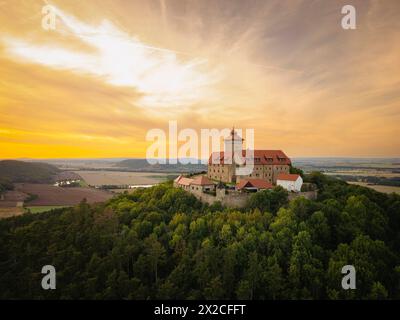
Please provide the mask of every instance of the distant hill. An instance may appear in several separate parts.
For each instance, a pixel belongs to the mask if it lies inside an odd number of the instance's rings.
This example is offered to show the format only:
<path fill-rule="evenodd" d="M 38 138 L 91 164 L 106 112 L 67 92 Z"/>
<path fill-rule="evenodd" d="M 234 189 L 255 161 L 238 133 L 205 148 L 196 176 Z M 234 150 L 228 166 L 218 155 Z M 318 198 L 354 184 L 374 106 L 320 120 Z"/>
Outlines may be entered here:
<path fill-rule="evenodd" d="M 12 160 L 4 160 L 0 162 L 0 181 L 6 181 L 14 183 L 20 182 L 41 183 L 51 183 L 55 175 L 61 171 L 58 168 L 52 165 L 45 163 L 35 163 Z"/>
<path fill-rule="evenodd" d="M 207 171 L 207 166 L 200 163 L 198 164 L 155 164 L 153 165 L 148 163 L 146 159 L 128 159 L 116 163 L 114 167 L 122 168 L 134 171 L 160 172 L 181 172 L 183 173 Z"/>

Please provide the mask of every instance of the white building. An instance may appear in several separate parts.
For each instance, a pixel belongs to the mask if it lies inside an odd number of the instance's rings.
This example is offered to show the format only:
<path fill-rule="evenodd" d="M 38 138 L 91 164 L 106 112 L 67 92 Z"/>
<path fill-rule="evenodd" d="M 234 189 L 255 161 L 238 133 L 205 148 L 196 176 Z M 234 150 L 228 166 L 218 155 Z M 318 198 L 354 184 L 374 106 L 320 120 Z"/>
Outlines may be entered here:
<path fill-rule="evenodd" d="M 300 192 L 303 182 L 303 180 L 301 176 L 297 174 L 292 174 L 280 173 L 277 178 L 277 185 L 282 187 L 290 192 L 292 191 L 295 192 Z"/>

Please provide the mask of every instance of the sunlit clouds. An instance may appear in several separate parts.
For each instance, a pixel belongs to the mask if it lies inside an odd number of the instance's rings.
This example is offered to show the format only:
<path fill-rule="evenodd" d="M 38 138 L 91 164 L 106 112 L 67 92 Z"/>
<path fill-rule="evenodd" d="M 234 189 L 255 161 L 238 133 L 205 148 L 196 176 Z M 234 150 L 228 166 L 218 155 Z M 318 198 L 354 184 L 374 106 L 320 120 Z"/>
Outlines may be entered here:
<path fill-rule="evenodd" d="M 146 107 L 185 107 L 201 100 L 208 92 L 212 84 L 216 82 L 216 74 L 211 71 L 201 71 L 202 65 L 207 64 L 207 60 L 195 59 L 184 59 L 187 61 L 179 61 L 175 52 L 165 49 L 150 46 L 143 43 L 136 37 L 132 37 L 116 28 L 111 22 L 105 20 L 98 26 L 88 25 L 65 13 L 61 9 L 54 7 L 58 18 L 58 25 L 55 31 L 63 35 L 72 35 L 97 50 L 90 53 L 78 52 L 50 45 L 39 45 L 18 39 L 5 39 L 6 52 L 11 56 L 15 56 L 34 63 L 59 69 L 64 69 L 83 74 L 87 73 L 96 76 L 101 77 L 110 85 L 132 87 L 144 94 L 142 98 L 136 104 Z"/>
<path fill-rule="evenodd" d="M 357 12 L 357 30 L 344 31 L 341 27 L 341 8 L 347 1 L 273 0 L 260 1 L 210 0 L 88 0 L 21 1 L 0 0 L 0 158 L 129 157 L 144 157 L 146 153 L 146 131 L 155 128 L 167 129 L 169 120 L 177 120 L 179 129 L 223 128 L 232 126 L 255 129 L 255 145 L 259 148 L 282 149 L 290 156 L 400 156 L 400 18 L 400 3 L 396 0 L 377 1 L 369 0 L 352 0 Z M 46 31 L 41 28 L 42 8 L 48 2 L 57 8 L 56 31 Z"/>

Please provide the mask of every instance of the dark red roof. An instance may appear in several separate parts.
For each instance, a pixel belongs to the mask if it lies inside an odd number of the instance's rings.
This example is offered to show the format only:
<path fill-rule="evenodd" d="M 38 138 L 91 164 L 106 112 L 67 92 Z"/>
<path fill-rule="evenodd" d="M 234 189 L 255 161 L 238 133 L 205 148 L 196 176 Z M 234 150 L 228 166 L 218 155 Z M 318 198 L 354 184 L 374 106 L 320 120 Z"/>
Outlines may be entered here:
<path fill-rule="evenodd" d="M 203 185 L 201 186 L 208 185 L 214 185 L 214 183 L 209 179 L 205 176 L 198 176 L 190 183 L 193 185 Z"/>
<path fill-rule="evenodd" d="M 179 176 L 174 180 L 177 184 L 182 185 L 189 186 L 193 181 L 194 180 L 189 178 L 182 176 L 184 175 L 181 175 Z"/>
<path fill-rule="evenodd" d="M 266 165 L 270 164 L 275 165 L 290 165 L 291 161 L 282 150 L 254 150 L 254 165 Z M 209 159 L 209 164 L 228 164 L 232 163 L 231 158 L 231 153 L 226 153 L 222 151 L 223 152 L 216 152 L 212 153 Z M 252 153 L 247 150 L 242 150 L 242 157 L 245 158 L 247 152 L 249 157 Z"/>
<path fill-rule="evenodd" d="M 301 176 L 297 174 L 290 174 L 280 173 L 279 175 L 278 173 L 277 180 L 278 180 L 295 181 Z"/>
<path fill-rule="evenodd" d="M 236 186 L 238 190 L 240 190 L 247 187 L 251 187 L 259 189 L 272 189 L 273 187 L 273 185 L 272 184 L 260 179 L 243 179 L 245 180 L 241 180 Z"/>

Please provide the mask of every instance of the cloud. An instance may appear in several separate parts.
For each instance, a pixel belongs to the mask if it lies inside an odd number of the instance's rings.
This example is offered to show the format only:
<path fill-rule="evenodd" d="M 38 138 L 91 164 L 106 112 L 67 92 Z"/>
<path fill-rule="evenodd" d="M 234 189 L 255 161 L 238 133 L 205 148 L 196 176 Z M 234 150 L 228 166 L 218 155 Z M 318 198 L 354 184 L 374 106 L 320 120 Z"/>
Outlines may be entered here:
<path fill-rule="evenodd" d="M 138 37 L 133 37 L 121 31 L 109 21 L 105 20 L 98 26 L 89 25 L 66 13 L 59 8 L 54 7 L 58 18 L 55 32 L 61 35 L 75 37 L 97 51 L 89 53 L 73 51 L 60 47 L 55 47 L 50 44 L 37 44 L 23 39 L 9 38 L 3 39 L 8 56 L 16 58 L 61 70 L 70 70 L 79 74 L 88 74 L 99 77 L 111 85 L 132 87 L 143 94 L 142 100 L 136 101 L 138 105 L 149 108 L 166 107 L 172 108 L 189 106 L 205 98 L 210 92 L 210 87 L 218 80 L 216 72 L 204 71 L 203 65 L 207 64 L 207 60 L 193 59 L 178 59 L 177 53 L 171 50 L 151 46 L 140 41 Z"/>

